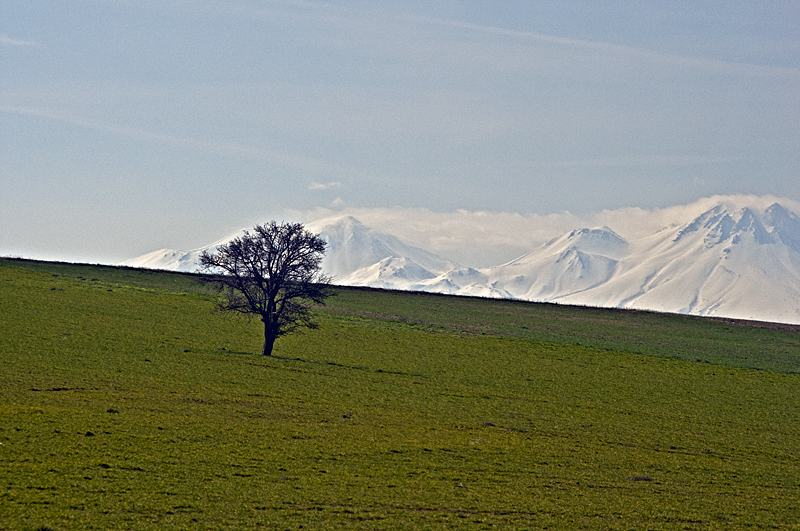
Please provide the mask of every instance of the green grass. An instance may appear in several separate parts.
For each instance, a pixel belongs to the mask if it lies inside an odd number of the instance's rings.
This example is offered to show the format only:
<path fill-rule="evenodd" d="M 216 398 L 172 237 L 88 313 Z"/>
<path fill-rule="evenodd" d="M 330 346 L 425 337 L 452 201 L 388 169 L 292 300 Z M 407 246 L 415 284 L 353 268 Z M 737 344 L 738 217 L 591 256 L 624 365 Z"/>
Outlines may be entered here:
<path fill-rule="evenodd" d="M 146 288 L 167 290 L 175 292 L 209 293 L 208 287 L 197 282 L 197 276 L 189 273 L 171 272 L 134 268 L 122 266 L 112 266 L 39 261 L 35 260 L 0 258 L 0 267 L 6 266 L 51 274 L 55 277 L 63 277 L 86 282 L 106 282 Z"/>
<path fill-rule="evenodd" d="M 170 276 L 125 270 L 122 281 L 110 269 L 103 278 L 93 268 L 32 271 L 1 264 L 0 273 L 0 529 L 334 529 L 514 529 L 739 529 L 800 527 L 800 404 L 797 399 L 797 332 L 739 327 L 678 316 L 621 312 L 342 289 L 319 314 L 320 329 L 278 340 L 275 358 L 260 358 L 260 325 L 211 313 L 212 299 L 188 283 L 170 288 Z M 686 362 L 671 356 L 693 356 L 700 350 L 691 339 L 705 340 L 703 350 L 729 364 Z M 776 367 L 758 371 L 732 366 L 740 355 Z M 749 348 L 766 343 L 767 355 Z M 639 345 L 640 355 L 626 350 L 625 345 Z"/>
<path fill-rule="evenodd" d="M 692 316 L 651 312 L 563 306 L 525 302 L 446 296 L 422 293 L 380 292 L 352 288 L 340 290 L 338 295 L 327 303 L 328 309 L 333 312 L 410 324 L 428 331 L 476 336 L 489 335 L 511 338 L 521 338 L 676 358 L 685 360 L 794 373 L 800 373 L 800 326 L 772 328 L 745 323 L 725 322 Z"/>
<path fill-rule="evenodd" d="M 800 326 L 751 323 L 651 312 L 580 307 L 407 292 L 389 292 L 369 289 L 339 287 L 321 310 L 330 315 L 347 315 L 361 319 L 364 326 L 411 328 L 439 334 L 520 338 L 676 358 L 691 361 L 800 374 Z M 0 264 L 50 273 L 56 277 L 70 278 L 88 285 L 100 281 L 119 283 L 146 288 L 190 293 L 211 294 L 209 287 L 198 283 L 196 275 L 118 267 L 81 265 L 21 260 L 0 260 Z"/>

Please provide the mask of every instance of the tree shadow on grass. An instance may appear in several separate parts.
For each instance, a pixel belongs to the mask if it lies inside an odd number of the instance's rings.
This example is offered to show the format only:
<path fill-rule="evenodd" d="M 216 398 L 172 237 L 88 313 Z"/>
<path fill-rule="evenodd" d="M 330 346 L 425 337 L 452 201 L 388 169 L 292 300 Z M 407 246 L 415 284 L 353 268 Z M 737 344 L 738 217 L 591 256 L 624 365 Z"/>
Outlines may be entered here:
<path fill-rule="evenodd" d="M 310 360 L 298 357 L 286 357 L 273 355 L 268 357 L 262 357 L 265 359 L 299 362 L 311 365 L 327 366 L 353 370 L 365 371 L 380 374 L 399 375 L 420 378 L 429 378 L 426 375 L 401 371 L 395 371 L 380 369 L 376 369 L 371 367 L 360 365 L 351 365 L 328 361 L 324 361 Z M 258 366 L 267 367 L 267 365 L 253 364 Z"/>

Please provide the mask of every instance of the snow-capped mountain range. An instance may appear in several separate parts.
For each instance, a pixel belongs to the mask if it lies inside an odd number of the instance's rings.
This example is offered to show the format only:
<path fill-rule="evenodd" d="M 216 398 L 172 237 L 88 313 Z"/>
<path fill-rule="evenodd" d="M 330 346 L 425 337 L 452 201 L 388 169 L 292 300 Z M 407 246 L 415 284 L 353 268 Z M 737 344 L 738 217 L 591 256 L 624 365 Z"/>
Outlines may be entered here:
<path fill-rule="evenodd" d="M 396 237 L 365 226 L 350 215 L 307 223 L 306 228 L 320 235 L 329 244 L 322 268 L 334 277 L 336 284 L 551 302 L 580 305 L 644 309 L 668 312 L 800 324 L 800 217 L 777 202 L 765 209 L 720 203 L 696 217 L 647 235 L 627 240 L 608 227 L 577 229 L 558 237 L 505 264 L 479 269 L 464 267 L 425 250 L 405 244 Z M 241 231 L 206 247 L 190 251 L 164 249 L 126 261 L 124 265 L 180 271 L 196 271 L 199 254 L 241 235 Z"/>

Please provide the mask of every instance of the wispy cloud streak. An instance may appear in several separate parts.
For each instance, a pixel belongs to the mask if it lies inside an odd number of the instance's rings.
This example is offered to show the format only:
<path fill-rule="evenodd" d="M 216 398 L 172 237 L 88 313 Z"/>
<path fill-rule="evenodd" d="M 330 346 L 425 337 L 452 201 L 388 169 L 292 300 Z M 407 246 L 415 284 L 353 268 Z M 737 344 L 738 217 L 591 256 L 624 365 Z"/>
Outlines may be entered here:
<path fill-rule="evenodd" d="M 781 67 L 686 56 L 659 52 L 647 49 L 596 41 L 590 41 L 556 36 L 538 33 L 443 19 L 413 16 L 408 16 L 407 20 L 462 29 L 476 32 L 506 36 L 530 41 L 595 51 L 605 55 L 621 56 L 657 64 L 679 68 L 700 70 L 718 74 L 757 77 L 800 77 L 800 68 Z"/>
<path fill-rule="evenodd" d="M 650 156 L 633 156 L 569 161 L 547 165 L 551 167 L 626 167 L 649 166 L 693 166 L 700 165 L 739 162 L 743 160 L 742 158 L 736 158 L 692 156 L 672 156 L 652 155 Z"/>
<path fill-rule="evenodd" d="M 355 169 L 322 160 L 266 150 L 248 145 L 233 142 L 200 140 L 188 137 L 176 136 L 128 127 L 112 125 L 66 115 L 47 109 L 37 108 L 5 106 L 0 108 L 0 112 L 26 116 L 34 116 L 62 122 L 80 127 L 135 139 L 169 145 L 177 146 L 182 148 L 225 155 L 238 155 L 260 159 L 273 163 L 309 172 L 326 173 L 358 173 Z"/>
<path fill-rule="evenodd" d="M 29 41 L 17 39 L 12 38 L 5 34 L 0 34 L 0 46 L 38 46 L 38 43 L 34 41 Z"/>

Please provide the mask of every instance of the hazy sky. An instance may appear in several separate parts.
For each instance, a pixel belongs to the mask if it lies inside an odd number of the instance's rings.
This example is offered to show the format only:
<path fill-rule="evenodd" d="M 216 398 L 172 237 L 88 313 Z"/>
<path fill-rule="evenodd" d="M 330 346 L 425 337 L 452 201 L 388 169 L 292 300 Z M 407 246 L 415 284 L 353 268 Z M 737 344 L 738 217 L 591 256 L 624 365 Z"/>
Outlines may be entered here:
<path fill-rule="evenodd" d="M 208 244 L 242 227 L 320 209 L 398 209 L 436 214 L 485 212 L 543 216 L 567 211 L 578 217 L 625 207 L 663 208 L 718 194 L 755 194 L 800 199 L 800 1 L 760 1 L 486 1 L 129 0 L 1 0 L 0 17 L 0 254 L 62 260 L 116 262 L 163 247 L 188 249 Z"/>

